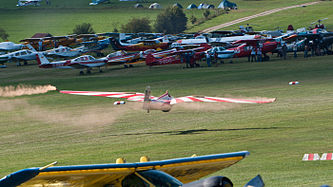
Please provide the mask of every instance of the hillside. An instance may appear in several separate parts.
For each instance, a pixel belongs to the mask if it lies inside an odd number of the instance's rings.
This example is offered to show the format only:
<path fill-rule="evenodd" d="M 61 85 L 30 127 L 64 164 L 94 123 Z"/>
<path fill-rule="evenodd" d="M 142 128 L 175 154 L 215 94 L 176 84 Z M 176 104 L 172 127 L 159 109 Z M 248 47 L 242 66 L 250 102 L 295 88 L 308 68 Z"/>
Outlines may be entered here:
<path fill-rule="evenodd" d="M 71 33 L 75 24 L 79 24 L 85 22 L 91 23 L 95 31 L 99 33 L 104 32 L 112 32 L 115 28 L 120 29 L 121 25 L 127 23 L 127 21 L 133 17 L 148 17 L 153 23 L 157 15 L 161 10 L 138 9 L 132 8 L 135 2 L 125 2 L 113 1 L 109 4 L 104 4 L 93 7 L 88 5 L 89 1 L 77 1 L 79 0 L 67 1 L 61 0 L 55 1 L 51 1 L 51 7 L 43 4 L 39 7 L 15 7 L 16 2 L 0 0 L 2 5 L 0 13 L 2 19 L 0 26 L 6 30 L 10 36 L 9 39 L 13 41 L 18 41 L 24 38 L 29 37 L 38 32 L 46 32 L 55 35 L 65 35 Z M 278 15 L 283 15 L 281 19 L 274 14 L 270 16 L 263 17 L 256 21 L 254 20 L 249 23 L 256 25 L 254 29 L 275 29 L 276 27 L 285 28 L 285 25 L 292 23 L 298 26 L 306 26 L 318 19 L 326 17 L 332 18 L 332 12 L 325 7 L 332 6 L 332 1 L 326 1 L 312 7 L 310 6 L 299 12 L 304 13 L 308 15 L 294 17 L 292 14 L 299 10 L 292 10 L 285 12 L 278 13 Z M 210 20 L 198 26 L 192 27 L 190 23 L 188 32 L 196 32 L 212 26 L 267 10 L 275 8 L 310 2 L 310 0 L 302 0 L 292 1 L 282 0 L 248 1 L 243 0 L 239 1 L 234 1 L 239 5 L 239 10 L 232 11 L 228 14 L 224 14 Z M 184 10 L 188 17 L 194 16 L 198 18 L 203 18 L 203 10 Z M 333 19 L 324 20 L 329 29 L 333 24 Z M 166 1 L 156 1 L 161 3 L 163 8 L 172 5 L 172 3 L 166 3 Z M 185 7 L 190 3 L 190 1 L 183 0 L 177 1 Z M 218 5 L 220 1 L 207 1 L 207 3 Z M 146 8 L 152 2 L 143 3 Z M 237 26 L 225 29 L 238 29 L 238 24 Z M 194 1 L 198 5 L 201 1 Z"/>

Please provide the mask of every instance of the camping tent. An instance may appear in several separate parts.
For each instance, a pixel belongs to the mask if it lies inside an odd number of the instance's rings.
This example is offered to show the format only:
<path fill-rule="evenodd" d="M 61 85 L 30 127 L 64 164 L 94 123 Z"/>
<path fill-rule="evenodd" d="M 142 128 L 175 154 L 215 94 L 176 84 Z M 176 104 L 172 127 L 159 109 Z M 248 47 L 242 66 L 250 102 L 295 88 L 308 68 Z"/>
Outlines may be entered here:
<path fill-rule="evenodd" d="M 201 9 L 214 9 L 215 7 L 216 6 L 204 3 L 202 3 L 196 8 Z"/>
<path fill-rule="evenodd" d="M 173 4 L 173 7 L 178 7 L 182 9 L 183 8 L 181 4 L 177 3 Z"/>
<path fill-rule="evenodd" d="M 216 7 L 214 5 L 206 4 L 203 6 L 203 9 L 214 9 Z"/>
<path fill-rule="evenodd" d="M 234 3 L 228 1 L 228 0 L 224 0 L 219 4 L 218 8 L 227 9 L 237 9 L 237 5 Z"/>
<path fill-rule="evenodd" d="M 137 3 L 137 4 L 134 5 L 134 8 L 144 8 L 142 4 Z"/>
<path fill-rule="evenodd" d="M 195 4 L 191 4 L 186 8 L 189 9 L 197 9 L 197 6 Z"/>
<path fill-rule="evenodd" d="M 200 9 L 203 9 L 204 5 L 205 6 L 207 5 L 204 3 L 203 3 L 199 4 L 200 5 L 196 8 Z"/>
<path fill-rule="evenodd" d="M 149 8 L 152 9 L 160 9 L 161 7 L 158 3 L 154 3 L 150 5 Z"/>

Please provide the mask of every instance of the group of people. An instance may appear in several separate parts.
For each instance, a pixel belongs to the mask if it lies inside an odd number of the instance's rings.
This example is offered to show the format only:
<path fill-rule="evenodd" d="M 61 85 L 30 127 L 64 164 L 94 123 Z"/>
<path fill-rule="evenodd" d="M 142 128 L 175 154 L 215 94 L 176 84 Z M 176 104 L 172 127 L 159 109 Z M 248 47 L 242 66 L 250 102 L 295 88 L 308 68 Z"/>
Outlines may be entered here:
<path fill-rule="evenodd" d="M 259 44 L 257 48 L 256 47 L 252 47 L 251 45 L 251 51 L 249 56 L 248 57 L 248 62 L 261 62 L 263 61 L 262 54 L 263 56 L 262 50 L 262 46 L 263 48 L 262 44 Z"/>

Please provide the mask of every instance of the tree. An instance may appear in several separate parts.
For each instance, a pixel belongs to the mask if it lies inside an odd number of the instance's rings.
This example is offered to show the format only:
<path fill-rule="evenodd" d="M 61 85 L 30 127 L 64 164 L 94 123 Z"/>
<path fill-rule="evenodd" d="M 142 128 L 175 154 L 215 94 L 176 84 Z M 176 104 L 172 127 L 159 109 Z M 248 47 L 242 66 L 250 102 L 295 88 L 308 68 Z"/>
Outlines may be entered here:
<path fill-rule="evenodd" d="M 121 26 L 121 31 L 125 33 L 130 33 L 147 32 L 151 32 L 152 30 L 150 24 L 150 20 L 147 18 L 133 18 L 126 24 Z"/>
<path fill-rule="evenodd" d="M 5 41 L 8 40 L 9 35 L 8 35 L 4 29 L 0 28 L 0 38 Z"/>
<path fill-rule="evenodd" d="M 94 34 L 95 32 L 92 27 L 90 23 L 83 23 L 80 25 L 76 25 L 74 29 L 73 28 L 73 33 L 76 34 Z"/>
<path fill-rule="evenodd" d="M 207 11 L 204 11 L 203 15 L 207 20 L 210 14 L 210 11 L 209 10 L 205 10 Z"/>
<path fill-rule="evenodd" d="M 182 32 L 187 29 L 186 28 L 187 20 L 188 20 L 182 9 L 181 9 L 178 7 L 170 7 L 166 9 L 165 10 L 165 11 L 161 13 L 157 16 L 157 19 L 155 24 L 155 28 L 156 32 L 159 32 L 169 34 L 174 34 Z"/>
<path fill-rule="evenodd" d="M 190 18 L 190 21 L 193 25 L 197 20 L 197 18 L 196 17 L 192 15 Z"/>

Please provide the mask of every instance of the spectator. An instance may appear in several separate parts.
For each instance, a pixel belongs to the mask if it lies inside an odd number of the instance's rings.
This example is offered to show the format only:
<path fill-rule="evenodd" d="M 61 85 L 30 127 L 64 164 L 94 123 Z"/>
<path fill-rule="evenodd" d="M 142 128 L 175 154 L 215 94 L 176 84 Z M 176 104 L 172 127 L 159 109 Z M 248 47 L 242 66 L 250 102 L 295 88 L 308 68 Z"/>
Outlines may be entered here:
<path fill-rule="evenodd" d="M 207 50 L 205 56 L 206 54 L 206 60 L 208 67 L 211 67 L 211 57 L 208 51 Z"/>
<path fill-rule="evenodd" d="M 305 44 L 304 49 L 304 58 L 307 58 L 308 57 L 309 45 L 307 44 Z"/>
<path fill-rule="evenodd" d="M 43 51 L 43 42 L 41 38 L 38 43 L 39 49 L 39 51 Z"/>
<path fill-rule="evenodd" d="M 262 62 L 262 48 L 258 47 L 257 50 L 257 60 L 258 62 Z"/>
<path fill-rule="evenodd" d="M 252 61 L 256 62 L 257 61 L 256 58 L 256 52 L 254 47 L 252 47 L 251 54 L 251 62 L 254 62 Z"/>
<path fill-rule="evenodd" d="M 282 55 L 284 59 L 285 60 L 286 60 L 287 52 L 287 47 L 285 42 L 282 47 Z"/>
<path fill-rule="evenodd" d="M 297 58 L 297 42 L 296 40 L 293 44 L 293 46 L 294 58 Z"/>

